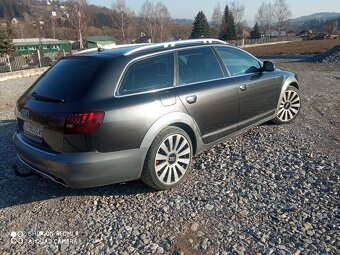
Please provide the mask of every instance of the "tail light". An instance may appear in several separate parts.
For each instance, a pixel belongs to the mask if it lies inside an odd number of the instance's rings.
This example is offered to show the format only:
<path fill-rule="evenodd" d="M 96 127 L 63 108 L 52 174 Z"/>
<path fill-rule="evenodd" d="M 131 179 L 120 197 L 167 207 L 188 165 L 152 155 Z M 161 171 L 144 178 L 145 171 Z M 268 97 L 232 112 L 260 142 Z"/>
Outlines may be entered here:
<path fill-rule="evenodd" d="M 104 112 L 88 112 L 86 113 L 76 113 L 68 114 L 64 128 L 64 132 L 70 134 L 89 133 L 93 133 L 98 130 L 101 125 L 104 118 L 105 114 Z"/>

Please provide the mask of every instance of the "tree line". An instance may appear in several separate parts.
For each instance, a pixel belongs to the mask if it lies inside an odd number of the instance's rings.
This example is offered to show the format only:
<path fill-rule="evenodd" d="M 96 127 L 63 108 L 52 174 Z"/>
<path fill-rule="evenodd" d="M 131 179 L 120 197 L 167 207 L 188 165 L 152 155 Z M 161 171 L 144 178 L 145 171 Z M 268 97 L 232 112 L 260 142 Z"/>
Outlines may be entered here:
<path fill-rule="evenodd" d="M 234 40 L 240 38 L 259 38 L 275 29 L 279 35 L 288 28 L 288 20 L 291 16 L 291 12 L 286 0 L 275 0 L 275 3 L 263 1 L 259 7 L 254 18 L 257 23 L 251 30 L 245 20 L 245 5 L 236 0 L 228 2 L 223 8 L 218 4 L 214 7 L 212 15 L 209 21 L 203 11 L 198 12 L 192 24 L 177 22 L 172 18 L 166 5 L 161 1 L 144 0 L 140 9 L 136 12 L 131 9 L 124 0 L 113 0 L 111 8 L 101 7 L 89 4 L 87 0 L 75 0 L 53 1 L 54 6 L 46 6 L 46 2 L 35 0 L 0 0 L 0 18 L 8 21 L 12 18 L 18 18 L 18 23 L 9 22 L 7 35 L 11 32 L 13 37 L 21 38 L 28 37 L 46 37 L 59 38 L 79 41 L 81 48 L 84 37 L 88 35 L 112 35 L 120 43 L 143 42 L 147 41 L 154 42 L 192 38 L 207 37 L 218 38 L 222 40 Z M 51 10 L 62 5 L 65 12 L 51 17 Z M 318 25 L 331 27 L 331 23 L 323 23 Z M 37 22 L 37 17 L 44 17 L 42 21 Z"/>
<path fill-rule="evenodd" d="M 155 3 L 148 0 L 144 1 L 138 14 L 134 13 L 127 5 L 125 0 L 116 0 L 112 2 L 112 8 L 109 10 L 103 8 L 104 12 L 97 12 L 92 22 L 103 27 L 107 30 L 112 29 L 108 34 L 113 34 L 119 43 L 131 43 L 132 38 L 137 39 L 141 37 L 145 37 L 147 41 L 153 42 L 167 40 L 171 37 L 170 32 L 171 20 L 171 16 L 166 6 L 163 2 L 159 2 Z M 89 27 L 91 17 L 90 13 L 91 7 L 89 7 L 86 0 L 68 0 L 66 5 L 70 11 L 69 16 L 69 21 L 74 30 L 76 31 L 82 48 L 82 39 L 85 33 L 90 34 Z"/>
<path fill-rule="evenodd" d="M 256 23 L 255 24 L 249 35 L 248 36 L 247 24 L 244 17 L 245 6 L 236 1 L 231 2 L 230 5 L 226 4 L 223 14 L 219 3 L 214 9 L 210 25 L 203 11 L 200 11 L 195 18 L 191 34 L 191 38 L 210 37 L 218 38 L 222 40 L 234 40 L 238 38 L 246 38 L 244 37 L 258 38 L 269 33 L 271 29 L 275 29 L 280 36 L 287 27 L 288 19 L 292 16 L 288 5 L 285 0 L 276 0 L 274 4 L 270 2 L 263 1 L 255 16 Z"/>
<path fill-rule="evenodd" d="M 139 38 L 141 34 L 146 36 L 153 42 L 175 39 L 184 39 L 189 37 L 206 36 L 227 40 L 231 40 L 237 37 L 246 37 L 249 29 L 244 18 L 245 6 L 237 1 L 231 1 L 222 9 L 220 5 L 215 6 L 210 22 L 205 22 L 206 18 L 202 10 L 196 17 L 193 26 L 176 22 L 172 18 L 166 5 L 160 1 L 156 2 L 149 0 L 144 1 L 139 11 L 135 12 L 127 5 L 125 0 L 113 0 L 111 8 L 101 7 L 88 4 L 87 0 L 75 0 L 53 1 L 51 6 L 46 6 L 46 1 L 30 0 L 0 0 L 0 18 L 6 19 L 17 18 L 19 22 L 11 25 L 15 37 L 48 37 L 70 39 L 82 41 L 85 35 L 113 35 L 121 43 L 131 42 L 131 40 Z M 259 36 L 257 29 L 263 34 L 270 28 L 277 25 L 279 31 L 283 29 L 286 21 L 290 14 L 289 7 L 284 0 L 276 0 L 274 4 L 263 2 L 256 15 L 257 24 L 250 36 Z M 51 10 L 61 5 L 65 6 L 67 15 L 51 16 Z M 205 31 L 196 31 L 196 27 L 200 27 L 201 22 Z"/>

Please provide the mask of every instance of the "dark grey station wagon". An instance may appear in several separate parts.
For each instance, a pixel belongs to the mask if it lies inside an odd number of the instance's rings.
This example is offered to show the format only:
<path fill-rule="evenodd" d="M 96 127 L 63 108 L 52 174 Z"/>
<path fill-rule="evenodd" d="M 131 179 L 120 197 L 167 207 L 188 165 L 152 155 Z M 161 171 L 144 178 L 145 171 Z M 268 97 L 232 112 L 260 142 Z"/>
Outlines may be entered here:
<path fill-rule="evenodd" d="M 259 124 L 271 120 L 277 123 L 288 123 L 295 119 L 300 109 L 299 82 L 293 73 L 275 69 L 273 63 L 266 61 L 262 63 L 247 52 L 218 40 L 210 39 L 199 39 L 147 45 L 126 45 L 116 49 L 88 51 L 62 59 L 39 78 L 19 99 L 16 106 L 17 130 L 14 136 L 14 143 L 19 159 L 35 172 L 40 174 L 66 186 L 77 188 L 97 186 L 138 179 L 157 189 L 169 189 L 179 184 L 189 172 L 193 155 Z"/>

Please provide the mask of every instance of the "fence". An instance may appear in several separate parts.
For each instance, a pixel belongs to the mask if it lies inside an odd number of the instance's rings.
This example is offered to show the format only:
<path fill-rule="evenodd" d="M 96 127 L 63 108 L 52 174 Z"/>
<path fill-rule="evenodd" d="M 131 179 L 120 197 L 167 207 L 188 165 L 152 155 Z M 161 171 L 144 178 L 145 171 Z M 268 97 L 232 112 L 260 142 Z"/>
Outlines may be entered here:
<path fill-rule="evenodd" d="M 58 59 L 65 56 L 65 52 L 61 51 L 45 53 L 38 50 L 29 55 L 16 55 L 12 56 L 0 57 L 0 73 L 9 72 L 27 69 L 40 67 L 49 66 L 53 65 Z M 266 38 L 254 39 L 244 39 L 232 41 L 228 42 L 232 44 L 238 46 L 250 45 L 259 44 L 269 43 L 283 41 L 299 41 L 303 38 L 295 37 L 264 37 Z"/>
<path fill-rule="evenodd" d="M 61 51 L 52 53 L 53 52 L 47 53 L 43 53 L 39 51 L 36 51 L 29 55 L 16 55 L 10 56 L 0 57 L 0 73 L 16 71 L 33 68 L 49 66 L 53 65 L 56 61 L 65 55 L 65 53 Z"/>
<path fill-rule="evenodd" d="M 229 41 L 229 43 L 230 43 L 237 46 L 252 45 L 258 44 L 271 43 L 285 41 L 300 41 L 303 39 L 300 37 L 294 37 L 286 36 L 284 37 L 266 37 L 255 39 L 242 39 L 233 41 Z"/>

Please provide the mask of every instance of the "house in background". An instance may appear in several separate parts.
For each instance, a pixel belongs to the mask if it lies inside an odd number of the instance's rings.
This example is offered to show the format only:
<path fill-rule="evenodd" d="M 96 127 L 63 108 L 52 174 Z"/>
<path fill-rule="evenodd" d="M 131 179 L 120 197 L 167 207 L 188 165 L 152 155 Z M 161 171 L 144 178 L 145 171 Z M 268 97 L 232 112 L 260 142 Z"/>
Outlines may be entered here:
<path fill-rule="evenodd" d="M 150 36 L 146 36 L 145 34 L 143 35 L 139 38 L 133 41 L 132 43 L 151 43 L 151 38 Z"/>
<path fill-rule="evenodd" d="M 37 50 L 42 49 L 44 53 L 51 53 L 59 51 L 71 51 L 71 44 L 70 42 L 66 40 L 62 40 L 46 38 L 25 38 L 23 39 L 13 39 L 13 43 L 16 49 L 16 53 L 18 54 L 25 55 L 30 54 Z"/>
<path fill-rule="evenodd" d="M 280 32 L 274 29 L 269 29 L 269 30 L 265 32 L 264 36 L 267 37 L 282 37 L 287 36 L 287 35 L 286 31 L 282 31 Z"/>
<path fill-rule="evenodd" d="M 296 32 L 289 30 L 291 31 L 288 31 L 287 35 L 288 37 L 292 37 L 296 36 Z"/>
<path fill-rule="evenodd" d="M 85 42 L 86 48 L 90 49 L 93 48 L 106 47 L 115 46 L 116 44 L 116 40 L 111 36 L 90 36 L 86 38 Z"/>
<path fill-rule="evenodd" d="M 296 36 L 303 37 L 308 37 L 312 35 L 313 35 L 313 34 L 312 30 L 303 30 L 299 31 L 296 35 Z"/>

